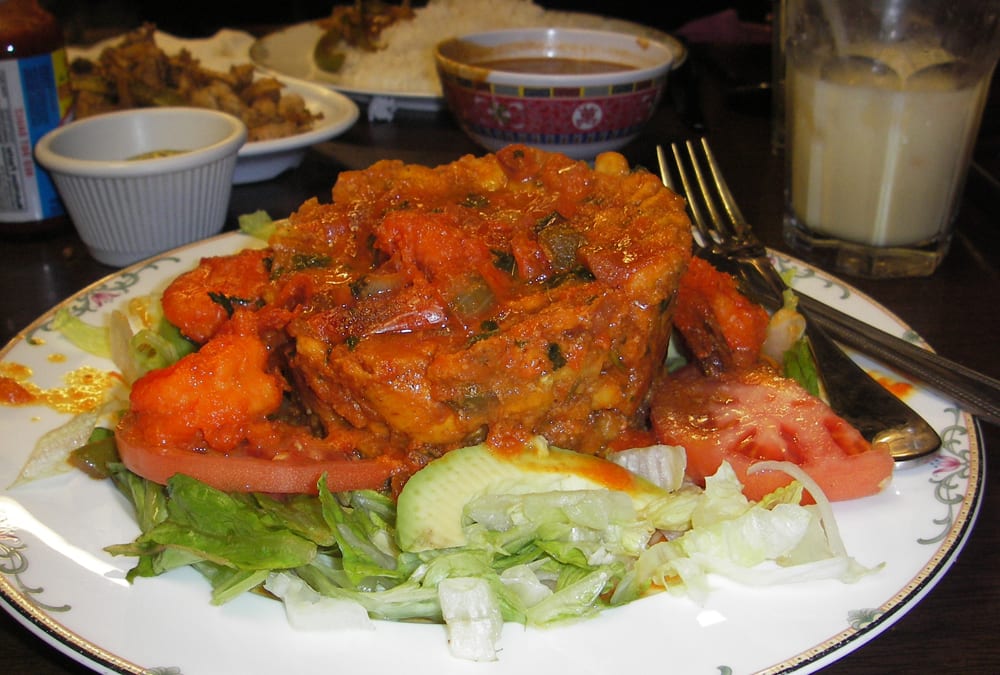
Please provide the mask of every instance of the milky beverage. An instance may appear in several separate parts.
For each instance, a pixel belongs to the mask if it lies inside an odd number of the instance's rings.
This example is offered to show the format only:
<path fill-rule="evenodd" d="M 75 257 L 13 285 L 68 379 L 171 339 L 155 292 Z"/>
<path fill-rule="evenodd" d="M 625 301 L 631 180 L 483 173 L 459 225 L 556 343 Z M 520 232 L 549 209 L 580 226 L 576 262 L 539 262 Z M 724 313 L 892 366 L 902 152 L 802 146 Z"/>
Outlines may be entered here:
<path fill-rule="evenodd" d="M 911 245 L 930 240 L 949 227 L 955 192 L 961 188 L 987 94 L 989 73 L 974 81 L 963 67 L 939 50 L 925 50 L 875 52 L 878 62 L 867 56 L 833 60 L 824 65 L 791 63 L 787 78 L 790 108 L 794 111 L 789 127 L 791 205 L 797 220 L 814 232 L 873 246 Z"/>

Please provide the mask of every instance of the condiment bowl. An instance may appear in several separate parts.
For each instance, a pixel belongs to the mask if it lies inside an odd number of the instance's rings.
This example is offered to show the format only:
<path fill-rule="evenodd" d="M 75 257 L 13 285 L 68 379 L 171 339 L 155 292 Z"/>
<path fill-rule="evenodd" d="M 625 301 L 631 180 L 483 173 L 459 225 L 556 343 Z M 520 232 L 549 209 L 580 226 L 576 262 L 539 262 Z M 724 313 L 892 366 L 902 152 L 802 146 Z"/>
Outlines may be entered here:
<path fill-rule="evenodd" d="M 218 233 L 224 225 L 238 152 L 247 139 L 247 129 L 239 119 L 228 114 L 207 109 L 166 107 L 126 110 L 74 121 L 45 134 L 34 147 L 37 161 L 49 171 L 69 216 L 94 259 L 111 266 L 123 266 L 179 246 Z"/>
<path fill-rule="evenodd" d="M 582 29 L 540 28 L 503 30 L 466 35 L 441 42 L 435 48 L 436 65 L 446 101 L 460 126 L 479 144 L 492 151 L 511 143 L 522 143 L 577 158 L 589 159 L 604 151 L 617 150 L 633 139 L 650 119 L 663 94 L 676 51 L 661 42 L 624 33 Z"/>

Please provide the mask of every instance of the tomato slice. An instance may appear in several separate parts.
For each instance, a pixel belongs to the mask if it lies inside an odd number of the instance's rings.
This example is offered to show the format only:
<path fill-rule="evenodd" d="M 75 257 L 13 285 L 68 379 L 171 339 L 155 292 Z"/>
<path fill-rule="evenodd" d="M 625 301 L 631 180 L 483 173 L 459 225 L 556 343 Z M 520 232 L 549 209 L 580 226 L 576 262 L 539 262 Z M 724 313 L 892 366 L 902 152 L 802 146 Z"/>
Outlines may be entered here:
<path fill-rule="evenodd" d="M 687 472 L 691 479 L 703 484 L 705 477 L 714 474 L 723 461 L 728 461 L 744 485 L 744 494 L 755 501 L 792 480 L 787 475 L 776 472 L 762 472 L 748 475 L 747 470 L 754 462 L 764 460 L 791 461 L 801 466 L 832 501 L 853 499 L 878 493 L 890 481 L 894 464 L 887 448 L 874 447 L 822 401 L 806 392 L 800 385 L 765 366 L 726 373 L 718 377 L 705 377 L 696 368 L 689 366 L 660 380 L 654 390 L 651 406 L 652 425 L 660 443 L 685 446 L 688 461 Z"/>
<path fill-rule="evenodd" d="M 203 452 L 185 448 L 147 444 L 126 414 L 116 430 L 116 442 L 120 459 L 130 471 L 154 482 L 165 484 L 169 478 L 178 473 L 185 474 L 223 491 L 232 492 L 302 493 L 315 495 L 320 478 L 325 474 L 327 487 L 334 492 L 362 489 L 382 489 L 392 481 L 414 472 L 400 456 L 385 455 L 371 459 L 356 459 L 348 457 L 317 459 L 293 454 L 288 459 L 269 458 L 237 453 Z"/>

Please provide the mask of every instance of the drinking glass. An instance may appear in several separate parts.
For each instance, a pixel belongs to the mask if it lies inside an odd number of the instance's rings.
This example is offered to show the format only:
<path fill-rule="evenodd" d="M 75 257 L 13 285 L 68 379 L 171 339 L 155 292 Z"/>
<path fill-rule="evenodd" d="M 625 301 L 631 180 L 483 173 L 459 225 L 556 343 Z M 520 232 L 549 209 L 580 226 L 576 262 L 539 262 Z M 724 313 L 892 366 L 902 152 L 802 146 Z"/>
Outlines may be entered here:
<path fill-rule="evenodd" d="M 784 32 L 786 199 L 784 234 L 786 242 L 798 252 L 841 273 L 869 278 L 931 275 L 946 254 L 992 75 L 1000 53 L 1000 0 L 783 0 Z"/>

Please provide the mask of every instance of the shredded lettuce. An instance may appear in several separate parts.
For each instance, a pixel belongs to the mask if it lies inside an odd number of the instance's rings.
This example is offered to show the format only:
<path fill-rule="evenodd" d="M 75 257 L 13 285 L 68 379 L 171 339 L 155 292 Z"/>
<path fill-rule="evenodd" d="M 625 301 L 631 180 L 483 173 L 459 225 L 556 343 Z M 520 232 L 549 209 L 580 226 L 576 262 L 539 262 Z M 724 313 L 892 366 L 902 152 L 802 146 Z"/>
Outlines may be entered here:
<path fill-rule="evenodd" d="M 109 467 L 115 483 L 134 505 L 143 534 L 131 543 L 107 547 L 109 552 L 139 559 L 127 578 L 158 575 L 189 564 L 205 576 L 212 588 L 212 602 L 219 604 L 260 587 L 282 600 L 291 625 L 306 630 L 368 628 L 370 619 L 434 621 L 446 625 L 451 653 L 460 658 L 484 661 L 496 659 L 504 621 L 540 627 L 581 618 L 664 589 L 702 600 L 712 591 L 712 575 L 722 575 L 746 584 L 757 585 L 829 578 L 850 582 L 871 571 L 847 557 L 827 506 L 801 506 L 804 489 L 816 496 L 816 486 L 785 465 L 771 463 L 761 470 L 788 470 L 796 480 L 758 502 L 748 501 L 733 470 L 725 463 L 702 489 L 686 485 L 640 507 L 624 493 L 601 489 L 576 489 L 524 494 L 484 494 L 467 503 L 463 513 L 464 545 L 416 552 L 402 551 L 397 542 L 395 501 L 375 490 L 332 494 L 320 479 L 317 497 L 225 493 L 179 474 L 162 487 L 133 475 L 117 463 Z"/>
<path fill-rule="evenodd" d="M 476 577 L 455 577 L 442 580 L 438 585 L 438 596 L 447 630 L 450 649 L 454 656 L 473 661 L 497 661 L 497 645 L 503 625 L 503 619 L 497 599 L 490 586 L 484 579 Z"/>
<path fill-rule="evenodd" d="M 797 382 L 813 396 L 820 397 L 822 392 L 820 382 L 818 368 L 808 339 L 803 337 L 794 343 L 783 355 L 783 375 Z"/>
<path fill-rule="evenodd" d="M 66 461 L 71 452 L 85 444 L 93 431 L 99 417 L 99 410 L 94 409 L 74 416 L 64 424 L 45 433 L 36 444 L 31 454 L 10 487 L 71 471 L 74 467 Z"/>
<path fill-rule="evenodd" d="M 680 488 L 684 481 L 686 466 L 686 453 L 683 447 L 679 446 L 653 445 L 648 447 L 629 449 L 613 453 L 609 458 L 613 462 L 646 479 L 658 486 L 668 491 L 674 491 Z"/>
<path fill-rule="evenodd" d="M 129 384 L 150 371 L 168 366 L 195 350 L 196 345 L 184 337 L 177 328 L 162 316 L 156 317 L 153 329 L 144 327 L 133 333 L 132 324 L 124 313 L 116 310 L 111 313 L 108 329 L 110 348 L 110 356 Z"/>
<path fill-rule="evenodd" d="M 780 368 L 785 376 L 797 382 L 813 396 L 822 397 L 822 388 L 818 368 L 806 332 L 806 318 L 798 311 L 798 297 L 792 289 L 786 288 L 783 293 L 783 304 L 770 318 L 767 328 L 766 338 L 762 346 L 762 354 Z"/>
<path fill-rule="evenodd" d="M 104 358 L 111 358 L 111 348 L 107 331 L 105 327 L 95 326 L 84 321 L 70 312 L 68 308 L 64 307 L 57 310 L 53 318 L 52 328 L 60 333 L 75 346 L 87 353 Z"/>
<path fill-rule="evenodd" d="M 293 628 L 300 630 L 340 630 L 353 629 L 374 630 L 374 625 L 363 605 L 352 599 L 328 597 L 320 594 L 301 579 L 291 574 L 282 572 L 272 572 L 267 575 L 264 588 L 283 601 L 284 606 L 289 623 Z"/>
<path fill-rule="evenodd" d="M 176 327 L 163 317 L 160 311 L 152 312 L 156 315 L 143 317 L 151 324 L 134 332 L 130 321 L 124 312 L 117 310 L 111 312 L 108 325 L 104 326 L 93 325 L 74 315 L 65 306 L 56 312 L 51 326 L 78 348 L 92 355 L 112 360 L 126 380 L 130 384 L 147 372 L 170 365 L 185 355 L 195 350 L 196 345 L 184 337 Z M 152 302 L 143 307 L 147 310 L 160 307 L 159 302 Z"/>
<path fill-rule="evenodd" d="M 259 210 L 254 212 L 246 214 L 241 214 L 238 218 L 239 229 L 244 233 L 254 237 L 265 241 L 269 240 L 277 228 L 277 224 L 265 210 Z"/>
<path fill-rule="evenodd" d="M 71 462 L 72 454 L 106 434 L 106 427 L 98 426 L 103 422 L 107 421 L 113 424 L 121 410 L 126 406 L 127 394 L 124 387 L 116 383 L 103 392 L 104 399 L 99 407 L 73 415 L 68 421 L 44 434 L 39 438 L 16 478 L 9 487 L 16 486 L 68 472 L 77 466 Z M 111 455 L 115 457 L 116 451 L 112 450 Z"/>

